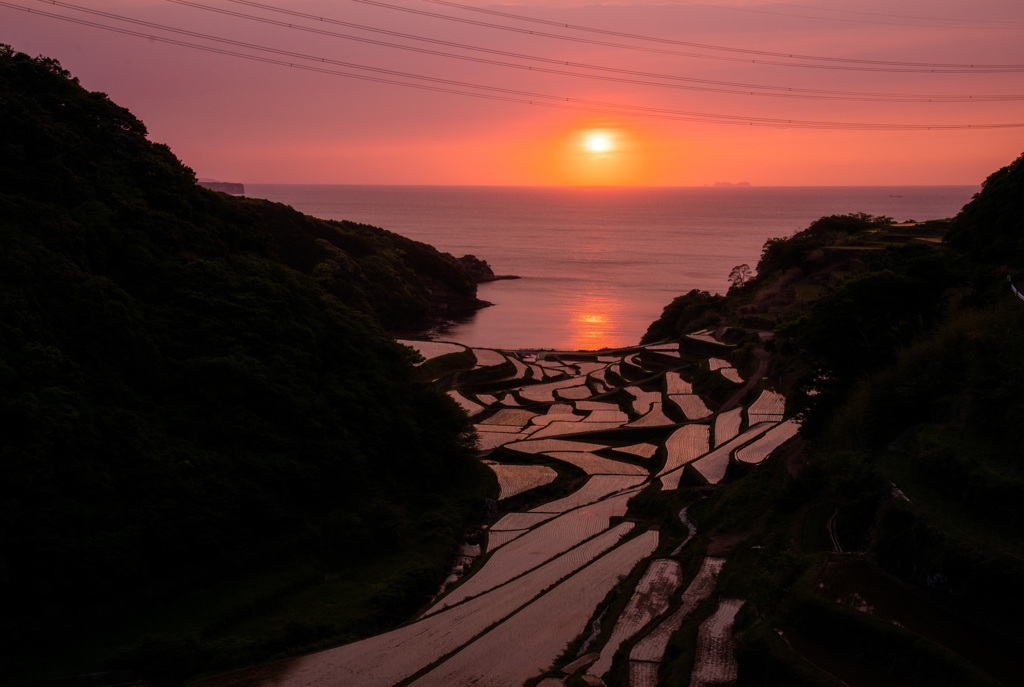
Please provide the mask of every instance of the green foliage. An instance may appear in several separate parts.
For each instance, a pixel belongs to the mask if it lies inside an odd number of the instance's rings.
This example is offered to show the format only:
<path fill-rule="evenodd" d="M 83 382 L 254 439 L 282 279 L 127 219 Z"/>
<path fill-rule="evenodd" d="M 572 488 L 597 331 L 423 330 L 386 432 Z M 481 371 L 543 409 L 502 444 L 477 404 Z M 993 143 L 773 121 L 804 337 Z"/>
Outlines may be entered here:
<path fill-rule="evenodd" d="M 946 252 L 925 246 L 908 246 L 889 249 L 872 257 L 866 268 L 829 289 L 811 305 L 809 312 L 779 329 L 779 346 L 784 355 L 800 361 L 804 370 L 792 407 L 806 416 L 808 429 L 817 429 L 821 417 L 828 415 L 851 390 L 858 379 L 895 361 L 900 351 L 925 333 L 931 331 L 944 316 L 953 290 L 963 282 L 961 266 Z"/>
<path fill-rule="evenodd" d="M 116 665 L 118 655 L 165 683 L 270 646 L 277 652 L 308 643 L 318 627 L 265 626 L 258 641 L 203 617 L 204 609 L 174 629 L 155 620 L 175 595 L 289 566 L 345 575 L 381 556 L 429 542 L 433 554 L 380 589 L 366 618 L 409 611 L 435 581 L 473 510 L 463 495 L 479 499 L 488 477 L 471 455 L 467 419 L 451 399 L 413 379 L 412 356 L 377 323 L 411 327 L 433 317 L 427 290 L 472 296 L 472 282 L 450 259 L 435 250 L 372 227 L 315 220 L 270 202 L 231 198 L 202 189 L 166 147 L 148 142 L 143 124 L 101 94 L 85 92 L 55 61 L 24 56 L 0 48 L 0 342 L 0 419 L 6 431 L 0 449 L 0 640 L 5 665 L 16 657 L 32 670 L 89 671 Z M 122 624 L 148 628 L 148 640 L 116 638 L 75 660 L 76 642 L 61 634 L 90 617 L 90 634 L 114 637 Z"/>
<path fill-rule="evenodd" d="M 872 230 L 876 230 L 891 223 L 892 219 L 888 217 L 877 217 L 862 213 L 854 213 L 846 215 L 835 215 L 819 218 L 807 228 L 787 238 L 772 238 L 765 242 L 756 270 L 758 282 L 763 283 L 767 278 L 796 268 L 808 273 L 815 264 L 813 252 L 823 247 L 849 243 L 852 237 Z"/>
<path fill-rule="evenodd" d="M 1024 154 L 1012 163 L 991 174 L 984 182 L 981 190 L 958 214 L 945 238 L 948 244 L 978 261 L 994 265 L 1002 265 L 1012 270 L 1024 267 L 1024 195 L 1020 192 L 1024 184 Z"/>
<path fill-rule="evenodd" d="M 889 227 L 890 219 L 858 215 L 824 217 L 790 238 L 767 241 L 755 277 L 713 304 L 693 293 L 678 299 L 650 331 L 666 337 L 676 317 L 689 307 L 685 320 L 715 317 L 727 325 L 781 321 L 769 346 L 773 387 L 786 390 L 790 411 L 803 413 L 802 446 L 788 465 L 771 461 L 750 471 L 731 470 L 709 499 L 693 505 L 693 518 L 710 526 L 711 546 L 733 547 L 718 583 L 718 593 L 749 599 L 738 627 L 740 684 L 835 684 L 807 660 L 849 665 L 895 684 L 993 684 L 988 675 L 1004 674 L 1007 651 L 974 652 L 972 629 L 942 645 L 817 596 L 815 578 L 834 534 L 845 551 L 854 551 L 909 587 L 921 600 L 896 606 L 912 620 L 942 607 L 972 620 L 983 634 L 1019 648 L 1021 606 L 1014 591 L 1024 583 L 1024 546 L 1021 536 L 1024 465 L 1021 461 L 1024 367 L 1024 308 L 992 266 L 1020 267 L 1024 157 L 990 177 L 983 189 L 952 223 L 945 246 L 920 240 L 945 233 L 947 226 Z M 680 659 L 663 666 L 669 684 L 686 684 L 688 646 L 681 647 Z M 723 389 L 701 386 L 714 378 L 700 366 L 692 373 L 695 388 L 720 400 Z M 657 502 L 639 499 L 637 505 L 649 511 Z M 784 629 L 792 645 L 776 636 L 776 627 Z"/>
<path fill-rule="evenodd" d="M 739 634 L 736 639 L 736 652 L 737 662 L 744 668 L 738 673 L 737 687 L 840 687 L 844 683 L 815 668 L 791 649 L 779 635 L 777 631 L 764 625 L 759 625 L 751 631 Z"/>
<path fill-rule="evenodd" d="M 998 683 L 960 658 L 913 634 L 861 613 L 810 595 L 802 595 L 788 613 L 788 624 L 817 644 L 875 670 L 882 676 L 902 685 L 994 686 Z"/>
<path fill-rule="evenodd" d="M 726 297 L 695 289 L 674 299 L 664 310 L 660 318 L 650 325 L 641 342 L 648 343 L 674 338 L 678 338 L 689 332 L 697 331 L 705 327 L 717 325 L 719 318 L 715 310 L 724 303 Z"/>

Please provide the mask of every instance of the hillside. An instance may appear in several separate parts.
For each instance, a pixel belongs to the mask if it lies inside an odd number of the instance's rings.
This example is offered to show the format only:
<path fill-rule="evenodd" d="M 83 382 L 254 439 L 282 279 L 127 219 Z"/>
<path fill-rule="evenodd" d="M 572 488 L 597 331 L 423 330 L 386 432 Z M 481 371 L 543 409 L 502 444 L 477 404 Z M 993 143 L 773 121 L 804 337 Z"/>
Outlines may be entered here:
<path fill-rule="evenodd" d="M 1024 582 L 1024 544 L 1020 505 L 1024 496 L 1020 389 L 1024 383 L 1024 304 L 1007 284 L 1006 273 L 1020 263 L 1014 249 L 1024 237 L 1019 201 L 1024 195 L 1024 157 L 989 177 L 980 193 L 952 220 L 909 226 L 866 215 L 825 217 L 790 237 L 768 240 L 756 269 L 734 271 L 734 286 L 725 297 L 693 292 L 674 300 L 648 332 L 648 340 L 680 337 L 705 326 L 743 349 L 759 349 L 758 330 L 775 329 L 765 348 L 771 353 L 770 384 L 787 394 L 787 412 L 802 418 L 801 441 L 776 463 L 775 471 L 743 475 L 694 510 L 696 519 L 713 523 L 713 534 L 742 533 L 743 544 L 734 549 L 718 582 L 724 594 L 750 600 L 736 626 L 739 685 L 907 684 L 1017 684 L 1016 659 L 1024 645 L 1019 620 L 1024 608 L 1016 591 Z M 685 684 L 687 653 L 684 642 L 675 666 L 662 667 L 665 684 Z"/>
<path fill-rule="evenodd" d="M 0 45 L 0 387 L 0 622 L 0 680 L 7 683 L 120 668 L 137 668 L 158 683 L 173 683 L 197 672 L 255 661 L 361 635 L 398 621 L 440 582 L 467 520 L 476 516 L 493 481 L 472 457 L 466 417 L 448 397 L 415 380 L 414 356 L 385 330 L 414 329 L 477 305 L 474 282 L 451 256 L 374 227 L 308 218 L 286 206 L 207 191 L 165 146 L 147 141 L 144 124 L 100 93 L 88 93 L 55 60 L 29 57 Z"/>

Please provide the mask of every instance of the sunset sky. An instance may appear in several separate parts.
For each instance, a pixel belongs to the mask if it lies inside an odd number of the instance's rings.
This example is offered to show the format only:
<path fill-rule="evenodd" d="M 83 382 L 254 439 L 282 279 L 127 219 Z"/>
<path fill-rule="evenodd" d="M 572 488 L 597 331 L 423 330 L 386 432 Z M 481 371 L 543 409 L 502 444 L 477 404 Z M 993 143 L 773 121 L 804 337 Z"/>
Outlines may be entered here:
<path fill-rule="evenodd" d="M 1016 0 L 804 0 L 792 3 L 743 0 L 684 2 L 537 0 L 327 0 L 0 0 L 0 40 L 25 53 L 55 57 L 89 89 L 104 92 L 146 122 L 152 140 L 165 143 L 201 177 L 249 183 L 569 185 L 696 185 L 743 181 L 758 185 L 867 185 L 976 184 L 1024 152 L 1024 3 Z"/>

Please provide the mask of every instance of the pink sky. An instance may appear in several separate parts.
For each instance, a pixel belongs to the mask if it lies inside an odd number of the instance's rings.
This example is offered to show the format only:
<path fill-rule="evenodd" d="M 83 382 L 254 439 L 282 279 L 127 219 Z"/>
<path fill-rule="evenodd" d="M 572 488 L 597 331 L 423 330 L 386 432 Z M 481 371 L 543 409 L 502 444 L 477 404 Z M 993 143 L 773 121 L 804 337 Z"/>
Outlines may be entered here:
<path fill-rule="evenodd" d="M 709 2 L 585 4 L 563 0 L 527 0 L 502 3 L 462 0 L 462 4 L 582 27 L 733 49 L 711 50 L 552 26 L 417 0 L 385 0 L 388 4 L 451 17 L 583 39 L 572 41 L 423 16 L 352 0 L 259 0 L 263 5 L 420 37 L 516 54 L 512 57 L 412 40 L 296 17 L 225 0 L 188 0 L 203 5 L 329 31 L 483 59 L 600 75 L 602 79 L 587 79 L 405 51 L 228 16 L 164 0 L 66 0 L 70 4 L 255 45 L 327 59 L 318 63 L 125 23 L 34 0 L 0 0 L 0 41 L 26 53 L 55 57 L 90 90 L 102 91 L 146 122 L 152 140 L 165 143 L 201 177 L 251 183 L 431 184 L 555 185 L 559 184 L 701 185 L 724 181 L 771 185 L 859 185 L 976 184 L 1024 151 L 1024 127 L 977 128 L 995 124 L 1024 124 L 1024 4 L 1017 0 L 805 0 L 799 3 Z M 358 72 L 337 62 L 517 91 L 527 95 L 491 92 L 515 102 L 476 98 L 367 81 L 247 60 L 112 32 L 22 11 L 19 7 L 318 68 Z M 972 125 L 973 129 L 880 131 L 750 125 L 758 118 L 839 123 L 931 126 Z M 938 73 L 893 70 L 893 63 L 1019 65 L 999 73 Z M 608 77 L 693 87 L 695 79 L 745 85 L 746 95 L 617 82 Z M 843 99 L 763 97 L 764 87 L 834 92 Z M 798 67 L 770 53 L 835 58 L 830 69 Z M 976 102 L 892 102 L 892 96 L 975 96 Z M 679 112 L 732 117 L 738 124 L 680 121 Z M 377 77 L 464 90 L 468 88 L 366 71 Z M 529 105 L 550 95 L 576 110 Z M 670 113 L 670 119 L 626 115 L 623 108 L 641 108 L 645 114 Z M 1021 97 L 979 103 L 977 96 Z M 629 44 L 646 50 L 631 50 L 594 42 Z M 851 94 L 873 94 L 870 99 L 851 99 Z M 677 54 L 715 55 L 729 60 Z"/>

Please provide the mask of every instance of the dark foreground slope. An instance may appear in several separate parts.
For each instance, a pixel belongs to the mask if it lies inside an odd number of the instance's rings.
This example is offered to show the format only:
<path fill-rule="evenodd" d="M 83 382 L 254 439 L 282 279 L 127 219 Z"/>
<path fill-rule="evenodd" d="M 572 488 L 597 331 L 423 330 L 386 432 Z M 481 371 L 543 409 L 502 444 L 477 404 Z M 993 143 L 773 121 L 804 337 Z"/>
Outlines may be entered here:
<path fill-rule="evenodd" d="M 654 339 L 712 326 L 747 349 L 761 345 L 748 329 L 774 326 L 771 376 L 775 387 L 788 393 L 789 410 L 804 417 L 801 440 L 763 470 L 740 472 L 689 511 L 711 534 L 737 538 L 719 582 L 720 594 L 749 599 L 737 624 L 739 685 L 1020 685 L 1024 571 L 1024 395 L 1024 303 L 1007 284 L 1006 272 L 1022 268 L 1024 157 L 993 174 L 956 219 L 916 226 L 892 225 L 887 219 L 858 215 L 823 218 L 792 237 L 768 241 L 753 279 L 739 280 L 725 297 L 695 292 L 677 299 L 648 333 Z M 678 652 L 662 674 L 665 685 L 686 684 L 691 658 L 681 637 Z"/>
<path fill-rule="evenodd" d="M 409 350 L 396 344 L 381 326 L 414 327 L 473 301 L 475 286 L 450 256 L 372 227 L 317 221 L 283 206 L 207 192 L 165 146 L 148 142 L 143 124 L 102 94 L 86 92 L 56 62 L 0 48 L 0 427 L 0 683 L 109 669 L 135 668 L 151 678 L 172 682 L 199 671 L 248 662 L 371 632 L 409 612 L 429 593 L 488 483 L 467 448 L 466 418 L 447 397 L 413 381 Z"/>

